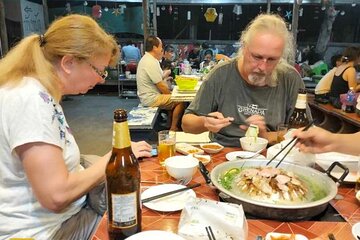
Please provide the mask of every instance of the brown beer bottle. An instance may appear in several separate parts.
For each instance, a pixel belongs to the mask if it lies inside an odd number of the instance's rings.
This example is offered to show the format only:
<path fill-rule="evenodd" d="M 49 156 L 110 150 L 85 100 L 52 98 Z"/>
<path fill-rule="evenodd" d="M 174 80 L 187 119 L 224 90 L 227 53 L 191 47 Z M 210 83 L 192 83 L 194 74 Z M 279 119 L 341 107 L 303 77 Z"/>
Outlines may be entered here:
<path fill-rule="evenodd" d="M 306 126 L 307 124 L 308 126 L 309 120 L 306 111 L 306 104 L 307 100 L 306 89 L 299 89 L 296 103 L 295 108 L 289 120 L 289 129 L 294 128 L 301 128 Z"/>
<path fill-rule="evenodd" d="M 118 109 L 114 111 L 113 135 L 113 139 L 112 143 L 113 147 L 111 156 L 106 168 L 106 185 L 107 195 L 108 217 L 108 228 L 109 238 L 112 240 L 122 240 L 136 233 L 141 231 L 141 217 L 140 184 L 140 171 L 139 164 L 131 149 L 131 143 L 126 111 L 122 109 Z"/>

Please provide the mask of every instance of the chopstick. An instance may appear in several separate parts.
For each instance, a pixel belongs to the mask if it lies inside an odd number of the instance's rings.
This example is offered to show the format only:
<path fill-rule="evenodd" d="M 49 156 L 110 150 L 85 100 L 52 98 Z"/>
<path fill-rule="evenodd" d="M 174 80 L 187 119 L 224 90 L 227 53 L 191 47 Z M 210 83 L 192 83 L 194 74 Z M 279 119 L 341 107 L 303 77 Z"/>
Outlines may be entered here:
<path fill-rule="evenodd" d="M 144 199 L 142 199 L 142 203 L 144 203 L 161 198 L 167 196 L 184 191 L 201 186 L 201 184 L 199 183 L 195 183 L 197 184 L 190 185 L 186 187 L 175 190 L 168 192 L 167 192 L 157 195 Z"/>
<path fill-rule="evenodd" d="M 291 144 L 295 141 L 295 142 L 290 148 L 279 162 L 275 167 L 276 168 L 278 167 L 288 154 L 296 144 L 298 140 L 297 138 L 293 138 L 289 143 L 285 145 L 285 147 L 281 149 L 278 153 L 267 162 L 266 166 L 267 166 L 281 153 Z M 302 131 L 306 131 L 307 130 L 314 124 L 314 120 L 310 122 Z"/>
<path fill-rule="evenodd" d="M 208 237 L 209 240 L 216 240 L 216 239 L 212 230 L 211 226 L 206 226 L 208 227 L 205 227 Z"/>
<path fill-rule="evenodd" d="M 214 116 L 202 113 L 198 113 L 192 112 L 194 115 L 208 117 L 216 119 L 220 119 L 216 116 Z M 244 123 L 239 122 L 232 120 L 234 121 L 229 121 L 233 124 L 238 125 L 244 125 Z"/>

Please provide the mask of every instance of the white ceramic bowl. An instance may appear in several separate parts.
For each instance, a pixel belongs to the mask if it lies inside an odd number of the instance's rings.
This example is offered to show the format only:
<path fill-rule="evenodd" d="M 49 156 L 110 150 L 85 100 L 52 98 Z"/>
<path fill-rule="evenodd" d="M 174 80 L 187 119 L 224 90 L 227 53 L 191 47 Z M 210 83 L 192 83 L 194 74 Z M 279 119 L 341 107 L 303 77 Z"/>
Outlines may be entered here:
<path fill-rule="evenodd" d="M 172 156 L 174 157 L 167 158 L 165 161 L 165 166 L 168 173 L 168 174 L 176 179 L 186 178 L 187 179 L 191 178 L 195 173 L 197 169 L 199 160 L 191 156 Z"/>
<path fill-rule="evenodd" d="M 267 139 L 258 137 L 254 143 L 254 138 L 248 137 L 243 137 L 241 138 L 240 139 L 240 144 L 242 148 L 244 151 L 248 151 L 255 152 L 260 150 L 266 148 L 267 144 L 268 144 L 268 140 Z"/>
<path fill-rule="evenodd" d="M 208 143 L 204 144 L 200 144 L 200 146 L 205 152 L 213 154 L 216 153 L 220 152 L 224 147 L 221 145 L 217 143 Z"/>

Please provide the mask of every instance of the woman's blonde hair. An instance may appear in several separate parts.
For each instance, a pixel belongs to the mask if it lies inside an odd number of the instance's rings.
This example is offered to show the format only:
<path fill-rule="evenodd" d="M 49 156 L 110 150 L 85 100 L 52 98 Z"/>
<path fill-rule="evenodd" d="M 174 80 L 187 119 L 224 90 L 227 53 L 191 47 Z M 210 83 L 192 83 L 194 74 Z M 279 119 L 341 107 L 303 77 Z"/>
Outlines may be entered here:
<path fill-rule="evenodd" d="M 24 38 L 0 61 L 0 86 L 9 85 L 13 87 L 18 85 L 25 76 L 33 77 L 39 80 L 42 85 L 46 88 L 56 101 L 59 101 L 61 97 L 61 83 L 54 66 L 63 56 L 68 55 L 72 56 L 81 61 L 89 59 L 95 56 L 111 54 L 110 66 L 114 66 L 117 62 L 119 55 L 119 50 L 116 41 L 113 36 L 106 33 L 91 17 L 77 14 L 73 14 L 55 20 L 48 28 L 44 35 L 40 35 L 34 34 Z"/>
<path fill-rule="evenodd" d="M 242 49 L 250 42 L 255 34 L 262 32 L 268 32 L 275 35 L 282 37 L 284 40 L 284 47 L 281 59 L 275 68 L 270 79 L 268 83 L 269 86 L 276 86 L 278 81 L 277 78 L 278 73 L 285 71 L 289 68 L 294 68 L 288 63 L 294 59 L 295 50 L 294 52 L 294 43 L 292 34 L 288 30 L 286 23 L 283 18 L 278 15 L 274 14 L 260 14 L 254 19 L 250 22 L 244 31 L 242 31 L 240 39 L 240 44 L 241 48 L 239 50 L 238 55 L 241 59 L 243 57 L 243 53 Z"/>

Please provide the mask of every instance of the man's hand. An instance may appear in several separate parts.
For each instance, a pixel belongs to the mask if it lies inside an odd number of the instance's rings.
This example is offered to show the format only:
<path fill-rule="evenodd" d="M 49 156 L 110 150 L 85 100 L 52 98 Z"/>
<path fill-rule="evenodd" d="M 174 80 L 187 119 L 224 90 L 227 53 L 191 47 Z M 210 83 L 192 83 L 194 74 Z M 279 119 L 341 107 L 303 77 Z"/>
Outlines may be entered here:
<path fill-rule="evenodd" d="M 246 119 L 246 121 L 247 125 L 240 125 L 240 128 L 246 131 L 250 124 L 257 125 L 259 129 L 259 136 L 261 137 L 265 136 L 267 131 L 266 126 L 265 118 L 263 116 L 257 115 L 253 115 Z"/>
<path fill-rule="evenodd" d="M 208 115 L 216 117 L 217 118 L 209 117 L 203 117 L 204 119 L 204 127 L 208 129 L 209 131 L 217 133 L 219 131 L 223 128 L 229 126 L 234 119 L 231 117 L 224 118 L 223 114 L 219 112 L 211 112 L 213 113 L 209 113 Z"/>

